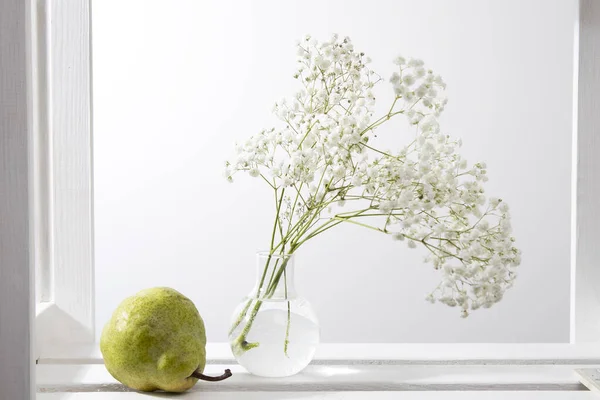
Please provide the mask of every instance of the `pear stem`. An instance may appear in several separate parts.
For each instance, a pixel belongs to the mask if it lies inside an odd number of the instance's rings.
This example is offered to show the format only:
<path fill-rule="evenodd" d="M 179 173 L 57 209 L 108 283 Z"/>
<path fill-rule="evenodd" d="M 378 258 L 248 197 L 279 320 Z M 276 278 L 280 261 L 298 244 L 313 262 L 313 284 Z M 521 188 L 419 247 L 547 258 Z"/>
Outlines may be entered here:
<path fill-rule="evenodd" d="M 221 381 L 226 379 L 232 376 L 230 369 L 226 369 L 224 373 L 220 376 L 215 377 L 207 376 L 198 371 L 194 371 L 191 375 L 191 377 L 194 377 L 200 380 L 209 381 Z"/>

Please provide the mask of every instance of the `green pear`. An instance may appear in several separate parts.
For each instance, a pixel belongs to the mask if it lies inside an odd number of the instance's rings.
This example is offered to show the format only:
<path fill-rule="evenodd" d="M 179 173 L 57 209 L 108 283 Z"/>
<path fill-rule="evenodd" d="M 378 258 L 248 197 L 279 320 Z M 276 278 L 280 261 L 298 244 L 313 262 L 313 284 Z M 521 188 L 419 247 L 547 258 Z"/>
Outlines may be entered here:
<path fill-rule="evenodd" d="M 105 326 L 101 336 L 100 347 L 107 369 L 114 378 L 130 388 L 141 391 L 152 391 L 161 390 L 169 392 L 183 392 L 194 386 L 199 379 L 214 381 L 225 379 L 232 375 L 228 369 L 221 377 L 208 377 L 202 374 L 206 361 L 206 336 L 204 322 L 192 301 L 174 289 L 163 287 L 158 287 L 141 291 L 123 301 L 114 312 L 110 320 Z"/>

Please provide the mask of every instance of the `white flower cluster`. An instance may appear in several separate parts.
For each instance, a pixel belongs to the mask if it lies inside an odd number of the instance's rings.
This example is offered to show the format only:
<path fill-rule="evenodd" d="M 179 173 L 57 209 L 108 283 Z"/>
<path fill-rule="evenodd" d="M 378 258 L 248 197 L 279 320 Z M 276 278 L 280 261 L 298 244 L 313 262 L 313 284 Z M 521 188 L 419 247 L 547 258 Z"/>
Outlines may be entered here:
<path fill-rule="evenodd" d="M 356 52 L 349 38 L 332 37 L 328 42 L 319 43 L 307 36 L 298 46 L 298 70 L 293 76 L 302 83 L 302 88 L 291 100 L 278 102 L 273 110 L 284 123 L 283 128 L 265 130 L 236 146 L 236 158 L 226 164 L 226 176 L 232 182 L 235 172 L 246 171 L 250 176 L 262 178 L 275 192 L 277 212 L 274 233 L 279 235 L 279 251 L 293 252 L 307 240 L 343 222 L 353 223 L 388 234 L 394 239 L 406 242 L 409 248 L 423 246 L 430 252 L 426 258 L 442 275 L 442 281 L 427 299 L 460 308 L 465 318 L 470 310 L 489 307 L 502 299 L 504 292 L 511 287 L 516 276 L 514 270 L 520 264 L 520 254 L 511 235 L 510 217 L 506 203 L 498 199 L 486 200 L 482 185 L 487 179 L 485 163 L 479 163 L 469 168 L 458 152 L 461 143 L 440 132 L 438 117 L 446 105 L 444 80 L 425 68 L 422 60 L 395 58 L 398 70 L 389 78 L 396 96 L 388 112 L 377 119 L 373 118 L 375 99 L 373 88 L 382 79 L 367 67 L 370 60 L 362 53 Z M 400 113 L 417 129 L 417 136 L 411 144 L 393 153 L 374 148 L 369 143 L 376 128 Z M 352 211 L 324 216 L 336 204 Z"/>
<path fill-rule="evenodd" d="M 425 69 L 423 61 L 418 59 L 409 59 L 408 61 L 402 57 L 398 57 L 393 61 L 399 67 L 399 71 L 392 74 L 390 81 L 393 85 L 394 91 L 397 97 L 401 98 L 408 103 L 406 109 L 406 116 L 412 124 L 417 124 L 427 115 L 432 114 L 437 117 L 444 110 L 447 100 L 443 95 L 443 91 L 446 86 L 442 79 L 439 75 L 434 75 L 432 71 Z"/>
<path fill-rule="evenodd" d="M 275 105 L 274 112 L 286 125 L 280 130 L 272 129 L 263 131 L 236 147 L 237 157 L 227 167 L 227 176 L 230 181 L 234 172 L 247 169 L 251 176 L 262 176 L 278 187 L 303 186 L 311 189 L 315 195 L 319 181 L 330 182 L 334 176 L 342 178 L 346 175 L 346 169 L 352 165 L 353 157 L 365 150 L 358 144 L 365 140 L 375 99 L 371 90 L 379 78 L 366 68 L 368 60 L 362 55 L 355 52 L 349 39 L 339 40 L 334 36 L 330 42 L 319 44 L 309 38 L 298 44 L 299 67 L 294 77 L 302 82 L 303 88 L 289 101 L 283 100 Z"/>

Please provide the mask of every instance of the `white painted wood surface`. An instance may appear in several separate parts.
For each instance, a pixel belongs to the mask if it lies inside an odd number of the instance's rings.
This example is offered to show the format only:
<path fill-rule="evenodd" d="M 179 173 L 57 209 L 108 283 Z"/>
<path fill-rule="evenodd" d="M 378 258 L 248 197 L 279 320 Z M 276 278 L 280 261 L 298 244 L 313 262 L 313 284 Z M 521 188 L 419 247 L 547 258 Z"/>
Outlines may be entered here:
<path fill-rule="evenodd" d="M 78 1 L 56 0 L 51 2 L 48 12 L 48 40 L 49 53 L 48 63 L 49 145 L 50 180 L 51 184 L 48 202 L 50 206 L 50 265 L 52 277 L 51 305 L 37 316 L 39 336 L 43 354 L 44 349 L 59 343 L 93 342 L 94 328 L 93 216 L 92 202 L 91 69 L 90 26 L 90 2 L 86 0 Z"/>
<path fill-rule="evenodd" d="M 585 389 L 574 371 L 578 366 L 551 365 L 521 366 L 478 366 L 398 365 L 310 365 L 300 374 L 284 379 L 263 378 L 251 375 L 238 365 L 208 365 L 205 371 L 206 375 L 220 375 L 226 367 L 232 370 L 233 376 L 225 381 L 197 385 L 193 390 L 208 391 L 287 391 L 291 392 L 314 391 L 370 391 L 485 390 L 562 390 L 573 391 Z M 97 391 L 114 392 L 129 391 L 111 376 L 103 365 L 37 365 L 38 378 L 37 383 L 39 392 L 93 392 Z"/>
<path fill-rule="evenodd" d="M 318 348 L 312 363 L 318 365 L 354 365 L 358 364 L 375 365 L 509 365 L 600 365 L 600 343 L 572 344 L 386 344 L 382 343 L 372 344 L 343 344 L 323 343 Z M 39 364 L 102 364 L 103 360 L 97 343 L 93 344 L 53 346 L 45 351 L 39 360 Z M 228 343 L 207 343 L 208 364 L 230 364 L 235 363 Z"/>
<path fill-rule="evenodd" d="M 439 391 L 437 392 L 406 392 L 402 393 L 394 392 L 306 392 L 302 393 L 262 392 L 192 392 L 177 397 L 178 399 L 219 400 L 395 400 L 399 399 L 404 400 L 594 400 L 599 398 L 591 392 L 507 392 L 453 391 L 449 392 Z M 54 393 L 52 394 L 38 394 L 37 400 L 132 400 L 147 399 L 149 395 L 137 393 Z M 156 394 L 152 397 L 165 398 L 170 396 Z"/>
<path fill-rule="evenodd" d="M 52 280 L 50 238 L 50 228 L 51 204 L 50 200 L 51 186 L 51 168 L 49 147 L 50 143 L 49 127 L 48 76 L 48 53 L 47 46 L 49 41 L 47 33 L 47 19 L 48 2 L 41 0 L 37 0 L 34 16 L 36 21 L 34 34 L 36 47 L 35 60 L 34 90 L 35 94 L 33 98 L 35 111 L 32 116 L 34 120 L 33 153 L 31 164 L 33 171 L 33 207 L 34 223 L 33 222 L 36 297 L 36 313 L 39 304 L 51 301 Z"/>
<path fill-rule="evenodd" d="M 598 206 L 600 202 L 600 131 L 600 2 L 596 0 L 580 0 L 578 72 L 577 154 L 576 205 L 576 231 L 571 234 L 576 235 L 576 246 L 575 250 L 576 264 L 573 310 L 574 314 L 572 336 L 572 342 L 600 342 L 600 269 L 598 264 L 600 259 L 600 214 Z"/>
<path fill-rule="evenodd" d="M 34 295 L 31 246 L 30 213 L 31 200 L 29 187 L 32 177 L 29 165 L 33 126 L 31 117 L 33 92 L 31 87 L 32 61 L 30 2 L 21 0 L 5 0 L 0 2 L 0 390 L 0 400 L 26 399 L 33 398 L 34 374 L 32 368 L 33 355 L 31 333 Z"/>
<path fill-rule="evenodd" d="M 589 390 L 594 392 L 600 394 L 600 370 L 596 368 L 585 368 L 581 369 L 577 369 L 575 371 L 578 375 L 580 380 Z"/>

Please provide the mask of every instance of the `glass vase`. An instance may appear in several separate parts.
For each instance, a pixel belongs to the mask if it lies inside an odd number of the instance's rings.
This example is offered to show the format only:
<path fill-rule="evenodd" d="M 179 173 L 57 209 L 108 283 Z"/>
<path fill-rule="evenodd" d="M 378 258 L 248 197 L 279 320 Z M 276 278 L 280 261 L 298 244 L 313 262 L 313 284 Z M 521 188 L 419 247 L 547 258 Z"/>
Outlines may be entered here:
<path fill-rule="evenodd" d="M 282 377 L 294 375 L 306 367 L 312 359 L 320 340 L 320 328 L 315 314 L 309 302 L 297 293 L 294 283 L 294 255 L 278 255 L 267 253 L 257 253 L 257 278 L 255 286 L 248 296 L 244 298 L 234 312 L 229 333 L 230 346 L 237 361 L 252 374 L 265 377 Z"/>

